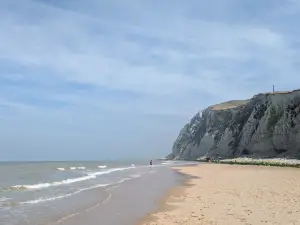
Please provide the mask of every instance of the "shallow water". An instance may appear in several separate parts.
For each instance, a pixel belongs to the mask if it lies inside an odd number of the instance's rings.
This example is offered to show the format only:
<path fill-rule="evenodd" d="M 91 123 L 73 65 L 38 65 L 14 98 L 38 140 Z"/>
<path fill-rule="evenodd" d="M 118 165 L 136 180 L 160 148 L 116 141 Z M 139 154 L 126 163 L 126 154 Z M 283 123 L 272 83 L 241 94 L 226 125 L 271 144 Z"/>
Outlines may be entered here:
<path fill-rule="evenodd" d="M 121 201 L 110 201 L 113 197 L 111 192 L 112 188 L 122 193 L 124 198 L 128 197 L 129 191 L 124 192 L 125 188 L 131 185 L 130 190 L 136 189 L 136 193 L 142 190 L 147 190 L 148 185 L 157 185 L 157 192 L 162 192 L 164 188 L 169 187 L 176 181 L 175 177 L 172 178 L 169 168 L 175 164 L 187 164 L 183 162 L 170 162 L 156 161 L 151 169 L 146 162 L 50 162 L 28 163 L 4 163 L 0 164 L 0 224 L 20 225 L 18 224 L 46 224 L 57 221 L 66 216 L 72 214 L 76 211 L 77 213 L 90 207 L 101 204 L 109 198 L 109 202 L 120 202 L 115 204 L 120 205 Z M 102 211 L 104 211 L 102 204 Z"/>

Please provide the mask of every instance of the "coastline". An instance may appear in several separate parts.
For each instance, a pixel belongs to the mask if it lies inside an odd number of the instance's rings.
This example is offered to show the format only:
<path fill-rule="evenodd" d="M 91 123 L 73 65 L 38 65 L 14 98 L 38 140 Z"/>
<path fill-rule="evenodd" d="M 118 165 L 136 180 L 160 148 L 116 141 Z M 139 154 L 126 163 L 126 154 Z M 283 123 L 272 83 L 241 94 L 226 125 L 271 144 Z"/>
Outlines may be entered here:
<path fill-rule="evenodd" d="M 50 225 L 79 225 L 83 224 L 96 225 L 100 224 L 111 225 L 121 224 L 124 225 L 131 225 L 155 209 L 158 203 L 169 189 L 176 186 L 181 183 L 183 176 L 178 174 L 168 167 L 154 167 L 149 169 L 148 173 L 136 179 L 129 180 L 124 182 L 120 185 L 115 185 L 105 189 L 105 198 L 99 199 L 99 196 L 103 195 L 101 189 L 94 190 L 94 192 L 88 195 L 95 200 L 92 204 L 84 206 L 80 203 L 77 207 L 78 209 L 65 215 L 58 220 L 56 218 Z M 82 198 L 87 198 L 88 193 L 83 193 Z M 78 202 L 81 200 L 77 198 Z"/>
<path fill-rule="evenodd" d="M 300 181 L 298 178 L 300 174 L 300 170 L 295 168 L 281 167 L 250 166 L 244 165 L 204 164 L 203 165 L 174 168 L 176 170 L 190 177 L 182 184 L 170 190 L 166 196 L 161 201 L 158 209 L 144 218 L 138 223 L 139 225 L 198 224 L 278 224 L 300 224 L 300 204 L 298 200 L 300 196 L 298 191 L 300 187 Z"/>
<path fill-rule="evenodd" d="M 7 174 L 7 178 L 11 178 L 11 180 L 2 178 L 0 188 L 13 187 L 16 185 L 16 188 L 8 191 L 0 191 L 0 224 L 21 225 L 77 225 L 85 224 L 94 225 L 102 224 L 109 225 L 114 225 L 118 224 L 127 225 L 131 225 L 135 223 L 150 212 L 156 209 L 157 204 L 160 200 L 170 189 L 179 185 L 185 179 L 184 175 L 178 173 L 172 169 L 175 166 L 182 166 L 200 163 L 182 162 L 159 162 L 155 161 L 155 164 L 151 167 L 143 162 L 137 162 L 135 167 L 131 166 L 127 168 L 125 163 L 121 162 L 114 164 L 107 164 L 107 168 L 99 168 L 98 165 L 106 165 L 106 163 L 94 163 L 84 162 L 78 163 L 70 162 L 38 163 L 27 163 L 15 164 L 13 163 L 4 165 L 3 171 L 14 171 L 16 173 Z M 43 170 L 42 176 L 45 181 L 38 177 L 30 177 L 36 170 Z M 18 178 L 18 174 L 24 174 L 24 180 Z M 67 168 L 64 170 L 60 170 L 56 168 Z M 80 168 L 79 170 L 68 168 Z M 25 190 L 17 187 L 25 187 Z M 7 166 L 13 168 L 9 170 Z"/>
<path fill-rule="evenodd" d="M 192 179 L 196 179 L 199 177 L 195 177 L 181 171 L 181 168 L 188 167 L 197 167 L 197 165 L 188 165 L 190 166 L 178 167 L 174 167 L 173 170 L 182 177 L 181 182 L 169 189 L 162 198 L 157 201 L 157 206 L 154 211 L 148 212 L 148 214 L 141 218 L 137 221 L 136 225 L 147 225 L 153 222 L 157 222 L 158 218 L 156 216 L 157 213 L 166 213 L 178 208 L 175 206 L 168 203 L 176 202 L 173 198 L 178 198 L 184 194 L 186 188 L 193 185 L 193 184 L 190 183 Z"/>

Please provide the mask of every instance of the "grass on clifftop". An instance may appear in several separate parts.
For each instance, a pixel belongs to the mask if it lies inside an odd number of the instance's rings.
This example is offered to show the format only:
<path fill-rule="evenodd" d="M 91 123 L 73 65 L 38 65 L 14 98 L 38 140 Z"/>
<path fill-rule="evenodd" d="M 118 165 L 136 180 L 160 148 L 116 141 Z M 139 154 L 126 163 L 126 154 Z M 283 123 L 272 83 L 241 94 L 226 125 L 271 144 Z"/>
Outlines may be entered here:
<path fill-rule="evenodd" d="M 229 101 L 214 105 L 210 107 L 213 110 L 220 110 L 233 108 L 243 105 L 247 104 L 249 100 L 231 100 L 233 101 Z"/>
<path fill-rule="evenodd" d="M 285 94 L 294 92 L 292 91 L 276 91 L 274 92 L 265 92 L 260 94 Z"/>

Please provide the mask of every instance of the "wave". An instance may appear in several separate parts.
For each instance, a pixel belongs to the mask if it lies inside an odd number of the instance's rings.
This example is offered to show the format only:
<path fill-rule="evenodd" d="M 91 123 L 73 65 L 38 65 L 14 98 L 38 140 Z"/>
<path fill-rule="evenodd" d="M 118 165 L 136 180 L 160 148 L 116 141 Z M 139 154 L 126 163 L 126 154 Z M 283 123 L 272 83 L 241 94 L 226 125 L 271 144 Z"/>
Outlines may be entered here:
<path fill-rule="evenodd" d="M 68 179 L 60 181 L 49 183 L 42 183 L 30 185 L 18 185 L 12 186 L 8 189 L 12 190 L 37 189 L 47 188 L 53 186 L 58 186 L 64 184 L 69 184 L 81 181 L 83 181 L 96 178 L 95 176 L 87 175 L 89 176 L 84 176 L 76 178 Z"/>
<path fill-rule="evenodd" d="M 22 202 L 19 203 L 21 204 L 35 204 L 48 201 L 52 201 L 65 198 L 68 197 L 70 197 L 76 194 L 78 194 L 84 191 L 85 191 L 101 187 L 105 187 L 110 185 L 118 185 L 124 182 L 138 177 L 132 177 L 130 178 L 126 178 L 122 179 L 116 183 L 114 184 L 100 184 L 85 188 L 80 189 L 74 192 L 65 194 L 64 195 L 60 195 L 51 197 L 43 197 L 33 200 L 26 201 Z M 113 186 L 115 187 L 117 186 Z"/>
<path fill-rule="evenodd" d="M 125 178 L 121 180 L 117 183 L 115 184 L 120 184 L 126 181 L 133 179 L 134 178 Z"/>
<path fill-rule="evenodd" d="M 107 167 L 106 165 L 102 165 L 98 166 L 98 168 L 103 169 Z"/>
<path fill-rule="evenodd" d="M 83 170 L 87 168 L 85 167 L 70 167 L 66 169 L 67 168 L 59 167 L 60 168 L 55 168 L 60 171 L 64 171 L 69 169 L 70 170 Z"/>
<path fill-rule="evenodd" d="M 108 186 L 110 184 L 101 184 L 93 186 L 87 188 L 83 188 L 71 193 L 50 197 L 44 197 L 33 200 L 21 202 L 20 204 L 35 204 L 48 201 L 52 201 L 64 198 L 69 197 L 73 195 L 77 194 L 83 191 L 94 189 L 96 188 Z"/>
<path fill-rule="evenodd" d="M 104 171 L 100 171 L 96 172 L 88 173 L 88 175 L 93 176 L 97 176 L 105 174 L 108 174 L 113 172 L 122 171 L 130 169 L 132 169 L 132 167 L 125 167 L 123 168 L 117 168 L 109 169 Z"/>
<path fill-rule="evenodd" d="M 83 170 L 87 168 L 83 167 L 78 167 L 75 169 L 78 169 Z"/>
<path fill-rule="evenodd" d="M 92 179 L 94 179 L 98 176 L 124 170 L 132 169 L 136 168 L 134 164 L 132 164 L 128 167 L 120 168 L 115 168 L 103 170 L 102 171 L 92 172 L 88 173 L 83 176 L 75 178 L 66 179 L 64 180 L 46 183 L 42 183 L 23 185 L 15 185 L 7 188 L 1 189 L 0 187 L 0 192 L 14 191 L 31 190 L 41 189 L 48 188 L 53 186 L 57 186 L 75 183 Z M 161 165 L 154 165 L 151 167 L 158 167 L 169 166 L 169 164 L 173 164 L 173 162 L 163 162 L 163 164 Z M 176 165 L 181 165 L 194 164 L 192 163 L 176 164 L 174 163 Z M 139 166 L 139 168 L 145 168 L 150 166 L 146 165 L 144 166 Z M 78 167 L 71 167 L 69 168 L 74 168 L 76 169 Z"/>
<path fill-rule="evenodd" d="M 0 198 L 0 202 L 4 202 L 11 199 L 12 198 L 2 197 Z"/>
<path fill-rule="evenodd" d="M 119 168 L 109 169 L 105 171 L 93 172 L 81 177 L 66 179 L 65 180 L 48 183 L 41 183 L 29 185 L 15 185 L 10 187 L 6 189 L 3 190 L 8 191 L 25 190 L 40 189 L 47 188 L 55 186 L 57 186 L 74 183 L 88 180 L 93 179 L 94 179 L 98 176 L 105 174 L 108 174 L 114 172 L 121 171 L 129 169 L 132 169 L 132 167 L 126 167 L 124 168 Z"/>

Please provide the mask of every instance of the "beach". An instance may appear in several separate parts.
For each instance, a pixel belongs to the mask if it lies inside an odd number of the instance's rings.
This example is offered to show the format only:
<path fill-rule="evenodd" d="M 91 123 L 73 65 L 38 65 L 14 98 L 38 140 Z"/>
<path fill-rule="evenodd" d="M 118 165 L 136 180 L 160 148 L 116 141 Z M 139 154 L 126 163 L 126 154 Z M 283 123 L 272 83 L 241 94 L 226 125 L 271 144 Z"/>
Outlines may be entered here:
<path fill-rule="evenodd" d="M 262 224 L 300 224 L 300 170 L 296 168 L 261 166 L 237 165 L 213 164 L 203 164 L 196 166 L 177 167 L 175 169 L 184 174 L 190 176 L 186 183 L 171 190 L 162 200 L 158 209 L 139 222 L 140 225 L 154 225 L 185 224 L 189 225 L 200 224 L 222 225 L 228 224 L 232 225 L 239 224 L 255 225 Z"/>

